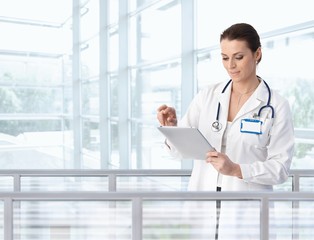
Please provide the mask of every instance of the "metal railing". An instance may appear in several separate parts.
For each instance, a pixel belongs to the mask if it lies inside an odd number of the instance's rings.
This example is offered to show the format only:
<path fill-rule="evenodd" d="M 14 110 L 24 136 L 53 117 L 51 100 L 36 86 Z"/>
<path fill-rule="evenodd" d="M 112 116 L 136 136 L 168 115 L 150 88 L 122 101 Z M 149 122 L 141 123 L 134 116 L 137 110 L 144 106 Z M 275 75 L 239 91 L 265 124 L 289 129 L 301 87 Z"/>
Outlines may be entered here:
<path fill-rule="evenodd" d="M 158 178 L 167 178 L 172 177 L 187 178 L 191 175 L 191 170 L 0 170 L 0 177 L 9 177 L 12 181 L 13 186 L 12 191 L 0 192 L 0 200 L 3 204 L 3 239 L 7 240 L 20 239 L 14 235 L 15 233 L 15 228 L 19 228 L 15 215 L 17 211 L 24 202 L 54 202 L 58 201 L 67 202 L 72 201 L 78 203 L 94 201 L 114 203 L 120 201 L 127 201 L 131 203 L 130 213 L 130 239 L 135 240 L 143 240 L 143 219 L 143 207 L 145 203 L 153 201 L 157 202 L 170 201 L 179 203 L 189 201 L 204 201 L 215 202 L 216 200 L 245 202 L 250 201 L 257 201 L 259 204 L 259 239 L 270 239 L 270 206 L 275 202 L 286 202 L 291 205 L 291 209 L 295 209 L 299 210 L 299 203 L 306 202 L 312 202 L 314 198 L 314 192 L 304 192 L 300 191 L 300 180 L 304 177 L 314 177 L 314 170 L 292 170 L 290 175 L 292 186 L 292 192 L 203 192 L 188 192 L 184 190 L 169 191 L 167 187 L 165 191 L 142 191 L 137 188 L 130 191 L 127 188 L 122 191 L 119 190 L 120 179 L 127 178 L 128 182 L 131 177 L 140 178 L 145 177 L 158 182 Z M 97 177 L 105 178 L 105 188 L 101 190 L 91 191 L 90 190 L 84 191 L 32 191 L 32 187 L 25 192 L 23 189 L 25 179 L 40 180 L 47 177 L 56 178 L 66 178 L 70 177 L 79 178 L 79 183 L 82 178 Z M 293 239 L 298 239 L 298 232 Z M 115 208 L 115 204 L 111 205 Z M 314 226 L 310 226 L 311 230 Z"/>
<path fill-rule="evenodd" d="M 66 170 L 60 169 L 62 170 L 0 170 L 0 177 L 12 177 L 12 191 L 16 192 L 20 192 L 23 181 L 24 178 L 33 179 L 44 177 L 56 178 L 61 177 L 78 177 L 83 178 L 98 177 L 102 178 L 107 182 L 106 187 L 109 189 L 100 189 L 104 191 L 114 192 L 118 191 L 118 183 L 117 179 L 120 178 L 135 177 L 160 178 L 171 177 L 169 178 L 182 177 L 189 178 L 191 174 L 191 170 L 165 170 L 161 169 L 157 170 L 153 169 L 131 170 L 79 170 L 72 169 Z M 306 177 L 314 177 L 314 170 L 296 169 L 290 171 L 291 187 L 291 192 L 296 192 L 300 191 L 300 179 Z"/>
<path fill-rule="evenodd" d="M 14 214 L 13 202 L 34 201 L 73 201 L 77 202 L 88 201 L 131 201 L 132 206 L 131 223 L 131 240 L 139 240 L 143 239 L 143 203 L 146 201 L 162 201 L 166 200 L 175 201 L 201 201 L 199 200 L 215 201 L 218 199 L 222 200 L 247 201 L 260 201 L 260 240 L 269 239 L 269 208 L 270 202 L 277 201 L 291 201 L 296 202 L 313 200 L 313 193 L 279 192 L 223 192 L 218 193 L 214 192 L 127 192 L 123 193 L 115 192 L 94 192 L 90 193 L 84 192 L 55 192 L 51 193 L 47 192 L 20 193 L 0 193 L 0 200 L 4 201 L 4 240 L 13 240 L 14 221 Z"/>

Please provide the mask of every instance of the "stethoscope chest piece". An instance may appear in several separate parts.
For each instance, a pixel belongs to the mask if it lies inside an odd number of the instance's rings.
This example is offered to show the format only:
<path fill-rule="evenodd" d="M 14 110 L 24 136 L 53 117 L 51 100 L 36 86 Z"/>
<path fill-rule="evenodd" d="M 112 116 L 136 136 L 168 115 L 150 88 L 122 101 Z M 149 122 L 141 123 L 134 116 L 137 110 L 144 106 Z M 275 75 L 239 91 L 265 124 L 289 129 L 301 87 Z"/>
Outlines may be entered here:
<path fill-rule="evenodd" d="M 217 132 L 221 130 L 222 128 L 222 124 L 218 121 L 217 120 L 213 122 L 212 125 L 212 131 Z"/>

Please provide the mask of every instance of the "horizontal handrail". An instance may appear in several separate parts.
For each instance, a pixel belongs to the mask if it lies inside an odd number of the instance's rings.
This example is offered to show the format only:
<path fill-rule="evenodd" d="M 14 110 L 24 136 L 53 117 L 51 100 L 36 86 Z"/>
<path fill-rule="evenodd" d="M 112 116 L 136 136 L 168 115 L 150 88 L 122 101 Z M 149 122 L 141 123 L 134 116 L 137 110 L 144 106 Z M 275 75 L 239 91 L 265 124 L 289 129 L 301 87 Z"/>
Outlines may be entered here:
<path fill-rule="evenodd" d="M 117 177 L 139 177 L 143 176 L 148 177 L 189 177 L 191 174 L 191 170 L 175 169 L 101 169 L 92 170 L 88 169 L 59 169 L 55 170 L 45 169 L 20 169 L 18 170 L 10 169 L 8 170 L 0 170 L 0 177 L 7 176 L 13 177 L 13 191 L 17 192 L 21 192 L 22 178 L 25 177 L 82 177 L 108 177 L 108 191 L 113 192 L 117 192 Z M 290 176 L 292 179 L 292 184 L 291 188 L 294 193 L 300 191 L 300 178 L 305 177 L 314 177 L 314 170 L 304 169 L 294 169 L 290 171 Z"/>
<path fill-rule="evenodd" d="M 0 192 L 0 197 L 4 202 L 4 239 L 13 240 L 13 201 L 52 201 L 56 200 L 67 201 L 86 201 L 95 200 L 104 201 L 108 200 L 113 201 L 124 200 L 128 200 L 132 202 L 132 238 L 138 240 L 142 239 L 142 202 L 146 200 L 214 200 L 220 199 L 223 200 L 254 200 L 261 201 L 260 208 L 261 218 L 260 232 L 261 234 L 260 239 L 268 239 L 269 229 L 269 201 L 292 201 L 313 200 L 313 193 L 305 192 L 299 192 L 299 181 L 301 177 L 314 176 L 314 170 L 303 169 L 291 170 L 290 175 L 293 181 L 292 188 L 293 192 L 271 192 L 267 193 L 251 192 L 223 192 L 219 193 L 213 192 L 193 192 L 179 191 L 173 192 L 161 191 L 149 191 L 141 192 L 137 191 L 129 192 L 117 192 L 117 178 L 130 176 L 139 177 L 143 176 L 148 177 L 189 177 L 191 174 L 191 170 L 171 169 L 138 169 L 134 170 L 126 169 L 106 169 L 102 170 L 66 169 L 51 170 L 31 169 L 25 169 L 17 170 L 12 169 L 8 170 L 0 170 L 0 176 L 11 176 L 14 180 L 14 192 Z M 44 191 L 28 192 L 21 191 L 21 185 L 23 177 L 75 177 L 108 177 L 108 191 L 72 191 L 52 192 Z"/>
<path fill-rule="evenodd" d="M 77 175 L 81 176 L 100 175 L 108 175 L 112 174 L 119 175 L 150 175 L 154 176 L 165 175 L 182 175 L 186 176 L 191 174 L 191 170 L 187 169 L 127 169 L 92 169 L 94 170 L 88 169 L 7 169 L 3 170 L 0 170 L 0 175 L 6 175 L 37 176 L 62 176 L 66 175 L 70 176 Z M 290 176 L 298 175 L 299 176 L 314 176 L 314 169 L 291 169 L 290 172 Z"/>
<path fill-rule="evenodd" d="M 313 198 L 313 193 L 303 192 L 304 193 L 288 192 L 206 192 L 201 192 L 88 192 L 19 192 L 12 192 L 0 193 L 0 198 L 4 203 L 4 239 L 13 240 L 14 227 L 19 227 L 14 224 L 14 206 L 13 202 L 20 201 L 93 201 L 91 200 L 104 201 L 108 200 L 111 201 L 128 200 L 132 202 L 132 214 L 131 218 L 132 224 L 132 239 L 141 240 L 142 238 L 143 214 L 143 202 L 147 200 L 151 201 L 152 200 L 160 201 L 167 200 L 176 200 L 180 201 L 191 200 L 207 200 L 214 201 L 218 199 L 223 200 L 255 200 L 260 201 L 260 239 L 268 239 L 269 235 L 269 201 L 311 201 Z"/>
<path fill-rule="evenodd" d="M 50 176 L 55 175 L 59 176 L 68 175 L 78 175 L 82 176 L 99 175 L 108 175 L 112 174 L 121 175 L 155 175 L 153 176 L 160 175 L 190 175 L 192 170 L 172 169 L 100 169 L 93 170 L 87 169 L 59 169 L 55 170 L 45 169 L 40 170 L 38 169 L 17 169 L 19 170 L 11 169 L 7 170 L 0 170 L 0 175 L 22 175 L 27 176 L 32 175 L 41 176 L 45 176 L 49 175 Z"/>
<path fill-rule="evenodd" d="M 73 200 L 130 200 L 134 198 L 140 198 L 144 200 L 210 200 L 261 200 L 263 199 L 288 201 L 299 200 L 313 200 L 314 194 L 313 192 L 276 192 L 254 191 L 227 191 L 223 192 L 207 191 L 189 191 L 181 192 L 167 191 L 149 192 L 143 191 L 133 192 L 114 192 L 98 191 L 92 192 L 78 191 L 76 192 L 0 192 L 0 199 L 23 200 L 31 201 L 32 200 L 36 201 L 41 200 L 62 200 L 66 201 Z"/>

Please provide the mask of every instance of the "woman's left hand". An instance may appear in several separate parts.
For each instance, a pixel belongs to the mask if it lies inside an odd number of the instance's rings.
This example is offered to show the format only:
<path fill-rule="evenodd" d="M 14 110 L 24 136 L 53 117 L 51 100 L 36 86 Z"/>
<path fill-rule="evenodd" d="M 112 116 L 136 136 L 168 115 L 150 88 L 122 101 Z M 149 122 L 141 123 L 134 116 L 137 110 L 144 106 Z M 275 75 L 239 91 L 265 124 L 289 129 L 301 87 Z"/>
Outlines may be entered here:
<path fill-rule="evenodd" d="M 206 155 L 206 162 L 212 164 L 213 167 L 220 173 L 224 175 L 235 176 L 242 179 L 242 175 L 240 165 L 235 163 L 231 161 L 227 155 L 220 152 L 214 151 L 208 151 Z"/>

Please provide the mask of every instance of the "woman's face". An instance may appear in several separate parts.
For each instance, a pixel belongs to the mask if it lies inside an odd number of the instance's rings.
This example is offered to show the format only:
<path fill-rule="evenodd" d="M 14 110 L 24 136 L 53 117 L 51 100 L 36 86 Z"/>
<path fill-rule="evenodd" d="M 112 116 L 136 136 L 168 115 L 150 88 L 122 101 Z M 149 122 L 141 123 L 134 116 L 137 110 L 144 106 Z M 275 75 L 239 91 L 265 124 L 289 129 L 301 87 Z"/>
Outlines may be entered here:
<path fill-rule="evenodd" d="M 260 47 L 254 54 L 247 46 L 246 41 L 232 40 L 225 39 L 220 42 L 221 50 L 222 60 L 224 67 L 227 71 L 231 79 L 235 82 L 246 82 L 256 78 L 256 66 L 257 62 L 261 55 L 261 51 Z"/>

